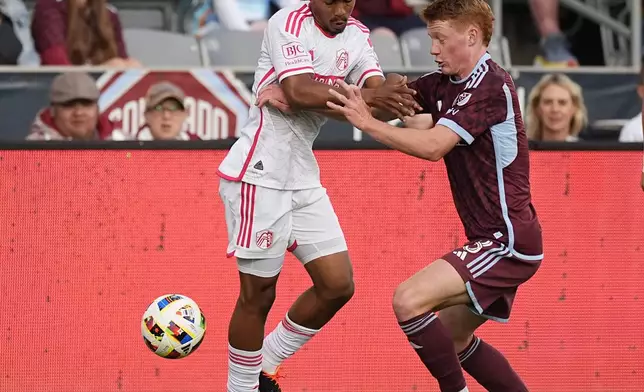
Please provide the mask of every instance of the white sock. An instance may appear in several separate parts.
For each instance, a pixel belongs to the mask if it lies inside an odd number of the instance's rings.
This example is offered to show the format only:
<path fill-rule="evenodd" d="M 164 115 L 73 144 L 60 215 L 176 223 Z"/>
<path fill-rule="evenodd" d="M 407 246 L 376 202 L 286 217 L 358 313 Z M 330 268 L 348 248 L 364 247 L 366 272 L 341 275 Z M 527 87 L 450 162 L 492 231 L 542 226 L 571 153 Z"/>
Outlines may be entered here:
<path fill-rule="evenodd" d="M 314 336 L 319 330 L 311 329 L 298 325 L 289 319 L 288 314 L 278 325 L 264 340 L 262 352 L 263 356 L 262 369 L 266 374 L 275 374 L 278 368 L 283 361 L 292 355 Z"/>
<path fill-rule="evenodd" d="M 261 371 L 262 355 L 261 351 L 247 351 L 236 349 L 229 344 L 228 351 L 229 351 L 227 392 L 256 392 L 259 384 L 259 376 Z"/>

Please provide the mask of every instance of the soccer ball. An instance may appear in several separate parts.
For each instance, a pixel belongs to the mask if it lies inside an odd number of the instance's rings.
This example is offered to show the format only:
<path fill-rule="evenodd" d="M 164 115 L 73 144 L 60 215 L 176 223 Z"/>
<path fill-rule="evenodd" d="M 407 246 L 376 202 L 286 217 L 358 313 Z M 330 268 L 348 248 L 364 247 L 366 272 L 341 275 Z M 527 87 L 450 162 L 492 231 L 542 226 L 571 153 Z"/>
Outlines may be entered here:
<path fill-rule="evenodd" d="M 141 328 L 144 341 L 147 347 L 157 355 L 164 358 L 175 359 L 186 357 L 197 349 L 203 340 L 206 329 L 205 317 L 196 303 L 191 299 L 183 295 L 175 294 L 160 296 L 152 302 L 143 315 Z"/>

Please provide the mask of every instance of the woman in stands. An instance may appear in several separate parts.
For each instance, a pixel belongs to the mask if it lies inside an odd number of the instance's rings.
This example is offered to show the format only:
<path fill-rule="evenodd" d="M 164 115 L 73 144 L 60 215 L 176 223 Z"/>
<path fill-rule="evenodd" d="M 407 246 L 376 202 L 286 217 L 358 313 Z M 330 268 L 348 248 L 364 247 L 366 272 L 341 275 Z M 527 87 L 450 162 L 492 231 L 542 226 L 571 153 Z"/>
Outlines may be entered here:
<path fill-rule="evenodd" d="M 128 58 L 122 35 L 121 24 L 116 9 L 106 3 L 106 0 L 37 0 L 34 11 L 32 26 L 32 34 L 43 65 L 98 65 L 118 67 L 139 66 L 138 61 Z"/>
<path fill-rule="evenodd" d="M 562 74 L 547 74 L 537 83 L 530 93 L 528 103 L 526 119 L 526 128 L 529 139 L 537 141 L 579 141 L 578 135 L 588 123 L 587 110 L 584 101 L 581 87 L 567 76 Z"/>

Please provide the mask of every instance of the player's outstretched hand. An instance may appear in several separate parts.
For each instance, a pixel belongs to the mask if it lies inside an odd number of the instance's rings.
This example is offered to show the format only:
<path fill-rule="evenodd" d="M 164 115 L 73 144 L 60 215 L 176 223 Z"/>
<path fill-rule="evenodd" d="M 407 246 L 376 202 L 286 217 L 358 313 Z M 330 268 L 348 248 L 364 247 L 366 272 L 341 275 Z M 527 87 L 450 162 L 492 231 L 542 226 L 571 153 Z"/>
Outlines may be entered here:
<path fill-rule="evenodd" d="M 330 94 L 341 102 L 342 106 L 330 101 L 327 101 L 327 106 L 341 114 L 352 124 L 359 129 L 364 129 L 369 121 L 373 120 L 371 113 L 371 108 L 367 105 L 362 96 L 360 88 L 354 85 L 349 85 L 340 80 L 338 82 L 340 87 L 346 91 L 346 96 L 332 89 L 329 90 Z"/>
<path fill-rule="evenodd" d="M 407 77 L 396 74 L 389 74 L 387 78 L 386 82 L 381 86 L 371 91 L 368 99 L 370 106 L 389 112 L 395 115 L 400 119 L 415 115 L 415 113 L 422 110 L 420 106 L 414 98 L 416 91 L 407 87 Z"/>
<path fill-rule="evenodd" d="M 259 93 L 257 98 L 256 105 L 260 108 L 267 104 L 283 112 L 290 113 L 291 109 L 286 98 L 282 89 L 278 84 L 270 84 L 262 89 Z"/>

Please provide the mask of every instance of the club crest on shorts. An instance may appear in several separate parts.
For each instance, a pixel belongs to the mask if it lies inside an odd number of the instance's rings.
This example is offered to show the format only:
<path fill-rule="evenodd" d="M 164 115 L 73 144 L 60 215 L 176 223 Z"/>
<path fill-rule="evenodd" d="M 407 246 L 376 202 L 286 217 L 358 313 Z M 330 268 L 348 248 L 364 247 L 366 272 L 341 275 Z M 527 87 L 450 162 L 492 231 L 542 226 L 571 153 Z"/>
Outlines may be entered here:
<path fill-rule="evenodd" d="M 273 242 L 273 232 L 269 230 L 263 230 L 256 233 L 256 245 L 261 249 L 269 249 Z"/>

